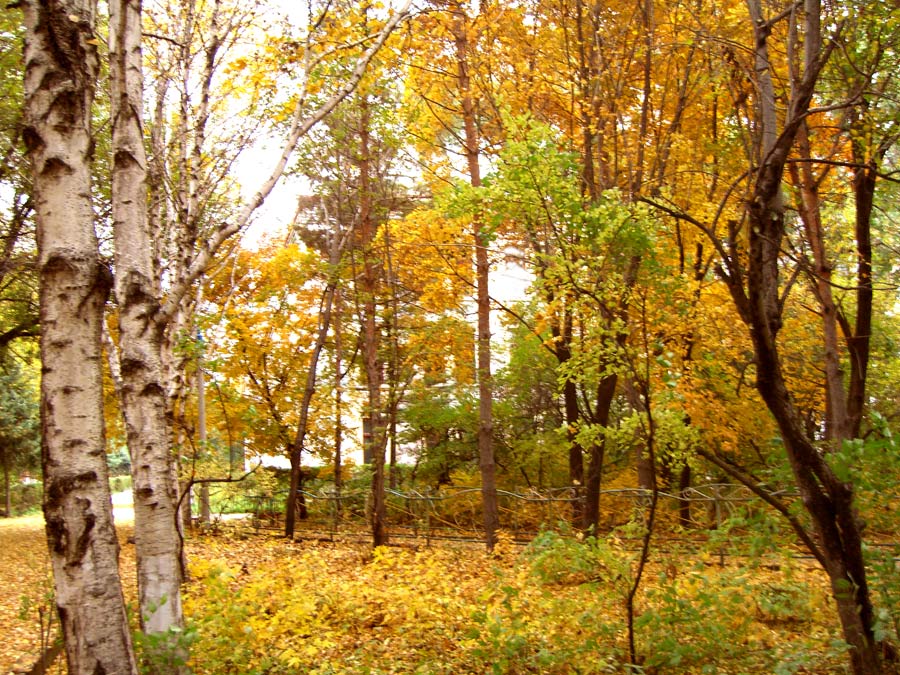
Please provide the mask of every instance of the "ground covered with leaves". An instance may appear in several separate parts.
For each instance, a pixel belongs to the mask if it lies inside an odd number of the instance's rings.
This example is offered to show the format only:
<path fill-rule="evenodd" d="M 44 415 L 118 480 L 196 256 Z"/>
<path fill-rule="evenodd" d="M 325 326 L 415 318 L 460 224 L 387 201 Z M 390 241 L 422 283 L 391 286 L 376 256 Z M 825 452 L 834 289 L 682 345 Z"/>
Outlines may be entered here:
<path fill-rule="evenodd" d="M 624 673 L 629 657 L 626 599 L 634 578 L 636 552 L 633 541 L 613 536 L 592 543 L 548 531 L 526 548 L 504 540 L 492 556 L 476 545 L 404 543 L 372 551 L 363 543 L 307 541 L 292 542 L 236 528 L 194 536 L 188 542 L 192 578 L 187 587 L 186 608 L 190 624 L 183 638 L 190 643 L 192 671 L 200 675 L 303 673 L 315 674 Z M 644 673 L 842 673 L 846 659 L 823 575 L 801 554 L 748 549 L 741 555 L 723 554 L 723 540 L 666 542 L 666 553 L 655 552 L 634 604 L 635 650 Z M 47 565 L 39 517 L 0 522 L 0 542 L 5 556 L 0 587 L 4 623 L 11 629 L 0 653 L 0 674 L 36 656 L 40 647 L 37 607 L 47 607 Z M 133 547 L 123 544 L 126 585 L 133 589 Z"/>
<path fill-rule="evenodd" d="M 369 551 L 362 545 L 221 539 L 208 541 L 202 558 L 195 555 L 187 608 L 196 631 L 192 663 L 195 673 L 372 673 L 620 673 L 629 659 L 625 599 L 633 577 L 635 553 L 627 542 L 613 538 L 591 544 L 548 532 L 526 548 L 503 544 L 494 556 L 472 546 L 399 546 Z M 804 557 L 726 558 L 723 566 L 717 553 L 701 549 L 658 556 L 638 597 L 635 625 L 637 651 L 645 673 L 841 673 L 844 660 L 833 611 L 823 591 L 824 579 Z"/>

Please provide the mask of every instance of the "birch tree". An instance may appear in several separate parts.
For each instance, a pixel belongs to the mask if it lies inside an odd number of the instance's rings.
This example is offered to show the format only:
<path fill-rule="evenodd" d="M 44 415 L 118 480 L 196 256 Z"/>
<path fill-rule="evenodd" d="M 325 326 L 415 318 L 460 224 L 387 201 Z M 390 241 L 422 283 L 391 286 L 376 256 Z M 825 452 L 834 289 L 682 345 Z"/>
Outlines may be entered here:
<path fill-rule="evenodd" d="M 138 583 L 144 629 L 151 633 L 177 632 L 182 623 L 180 591 L 183 552 L 176 511 L 178 500 L 175 457 L 172 446 L 171 399 L 175 345 L 180 328 L 190 323 L 192 289 L 212 264 L 218 251 L 229 239 L 245 229 L 282 176 L 300 139 L 339 105 L 356 88 L 369 63 L 399 23 L 406 17 L 410 3 L 393 13 L 352 62 L 350 73 L 325 99 L 307 106 L 312 72 L 321 60 L 313 56 L 316 25 L 308 32 L 304 50 L 308 57 L 300 60 L 303 88 L 299 91 L 281 151 L 267 177 L 232 218 L 201 231 L 200 208 L 197 198 L 209 111 L 210 89 L 225 33 L 235 25 L 219 26 L 221 2 L 214 3 L 209 39 L 205 40 L 198 130 L 190 148 L 190 159 L 179 164 L 187 173 L 188 182 L 176 203 L 185 211 L 166 235 L 176 246 L 166 266 L 158 227 L 150 227 L 149 215 L 158 217 L 158 211 L 148 211 L 147 180 L 149 166 L 143 145 L 142 109 L 141 8 L 140 0 L 116 0 L 110 4 L 110 46 L 113 118 L 113 215 L 115 227 L 116 297 L 119 307 L 118 370 L 122 373 L 120 393 L 132 459 L 135 500 L 135 539 L 138 561 Z M 191 39 L 192 29 L 186 27 L 182 46 Z M 189 15 L 196 7 L 192 1 L 185 7 Z M 151 207 L 160 203 L 157 198 L 149 200 Z"/>
<path fill-rule="evenodd" d="M 39 248 L 42 380 L 41 384 L 42 450 L 45 483 L 44 512 L 55 587 L 55 598 L 66 647 L 68 671 L 74 675 L 97 673 L 137 673 L 118 569 L 118 543 L 113 523 L 107 471 L 102 401 L 100 331 L 112 276 L 99 257 L 91 199 L 92 109 L 99 68 L 96 27 L 97 7 L 93 0 L 62 0 L 52 3 L 29 0 L 22 3 L 27 31 L 25 51 L 25 139 L 32 168 Z"/>
<path fill-rule="evenodd" d="M 142 626 L 147 633 L 162 633 L 182 626 L 181 587 L 181 539 L 177 519 L 178 489 L 171 447 L 171 431 L 166 412 L 166 397 L 161 358 L 165 324 L 157 319 L 161 290 L 152 265 L 147 206 L 147 165 L 143 129 L 143 69 L 141 47 L 141 0 L 111 0 L 109 43 L 112 134 L 112 208 L 115 250 L 115 295 L 118 307 L 121 396 L 128 444 L 131 453 L 135 514 L 135 536 Z"/>

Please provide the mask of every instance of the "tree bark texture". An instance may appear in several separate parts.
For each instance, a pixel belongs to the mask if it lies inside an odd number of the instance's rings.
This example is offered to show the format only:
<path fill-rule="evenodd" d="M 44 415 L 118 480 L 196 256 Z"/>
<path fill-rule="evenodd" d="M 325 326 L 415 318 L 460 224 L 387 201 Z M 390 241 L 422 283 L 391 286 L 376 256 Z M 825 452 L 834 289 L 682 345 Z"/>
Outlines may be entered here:
<path fill-rule="evenodd" d="M 135 539 L 142 627 L 149 633 L 163 633 L 182 625 L 181 583 L 183 578 L 181 537 L 178 528 L 178 487 L 172 445 L 171 421 L 166 412 L 166 391 L 163 376 L 162 355 L 164 326 L 157 322 L 160 299 L 153 266 L 151 238 L 148 225 L 147 160 L 144 145 L 143 122 L 143 78 L 141 48 L 141 0 L 110 0 L 110 65 L 113 165 L 112 198 L 116 275 L 115 291 L 120 329 L 119 359 L 122 376 L 121 396 L 128 446 L 131 454 L 135 517 Z"/>
<path fill-rule="evenodd" d="M 600 497 L 602 482 L 602 474 L 605 457 L 605 441 L 599 440 L 589 447 L 589 460 L 586 481 L 583 514 L 582 530 L 597 537 L 600 521 Z M 615 395 L 619 376 L 613 373 L 603 377 L 597 387 L 597 398 L 593 417 L 590 422 L 606 427 L 609 423 L 610 412 Z"/>
<path fill-rule="evenodd" d="M 26 27 L 25 60 L 25 141 L 32 166 L 39 255 L 42 380 L 41 385 L 42 451 L 45 484 L 43 509 L 55 588 L 55 598 L 66 649 L 68 672 L 73 675 L 134 674 L 136 669 L 118 569 L 118 549 L 108 482 L 102 398 L 101 324 L 111 281 L 110 274 L 99 258 L 91 200 L 92 108 L 99 67 L 96 46 L 96 3 L 91 0 L 26 1 L 22 3 Z"/>
<path fill-rule="evenodd" d="M 814 176 L 811 162 L 805 162 L 800 165 L 792 164 L 790 171 L 799 189 L 800 199 L 798 211 L 806 233 L 806 238 L 813 255 L 812 265 L 813 287 L 821 313 L 824 356 L 825 385 L 827 398 L 826 435 L 836 446 L 851 436 L 848 420 L 847 397 L 844 388 L 844 374 L 841 362 L 838 325 L 838 307 L 832 293 L 832 265 L 827 256 L 825 229 L 823 225 L 819 189 L 819 180 Z M 808 127 L 805 121 L 800 126 L 798 134 L 798 147 L 803 157 L 812 159 Z"/>
<path fill-rule="evenodd" d="M 850 380 L 847 397 L 848 407 L 848 424 L 852 437 L 859 437 L 866 400 L 866 387 L 870 350 L 874 293 L 872 274 L 872 253 L 871 226 L 877 177 L 877 166 L 875 158 L 866 159 L 865 151 L 854 142 L 853 147 L 854 164 L 853 186 L 855 199 L 855 235 L 858 258 L 857 269 L 856 308 L 855 326 L 852 334 L 846 338 L 850 354 Z"/>

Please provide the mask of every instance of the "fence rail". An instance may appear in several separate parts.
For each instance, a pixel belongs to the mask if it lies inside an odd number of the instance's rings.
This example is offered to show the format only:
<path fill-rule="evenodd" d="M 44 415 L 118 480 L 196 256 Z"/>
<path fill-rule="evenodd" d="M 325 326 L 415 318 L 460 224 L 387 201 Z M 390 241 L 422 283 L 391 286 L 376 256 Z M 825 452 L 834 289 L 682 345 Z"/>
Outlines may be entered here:
<path fill-rule="evenodd" d="M 482 535 L 480 487 L 434 490 L 386 491 L 387 519 L 390 530 L 427 538 L 478 538 Z M 541 529 L 571 521 L 575 507 L 583 500 L 583 488 L 558 488 L 546 490 L 509 491 L 498 490 L 500 526 L 517 539 L 531 538 Z M 740 507 L 760 502 L 759 498 L 741 484 L 711 483 L 692 487 L 676 494 L 664 491 L 658 491 L 660 517 L 673 519 L 694 528 L 716 528 Z M 317 491 L 300 491 L 298 531 L 306 529 L 332 534 L 358 532 L 367 528 L 371 505 L 371 493 L 367 490 L 341 491 L 324 489 Z M 609 529 L 621 525 L 644 512 L 650 501 L 653 492 L 640 488 L 602 489 L 600 500 L 600 528 Z M 254 504 L 253 523 L 257 529 L 282 529 L 287 492 L 250 496 Z M 794 498 L 795 492 L 784 490 L 769 493 L 782 498 Z"/>

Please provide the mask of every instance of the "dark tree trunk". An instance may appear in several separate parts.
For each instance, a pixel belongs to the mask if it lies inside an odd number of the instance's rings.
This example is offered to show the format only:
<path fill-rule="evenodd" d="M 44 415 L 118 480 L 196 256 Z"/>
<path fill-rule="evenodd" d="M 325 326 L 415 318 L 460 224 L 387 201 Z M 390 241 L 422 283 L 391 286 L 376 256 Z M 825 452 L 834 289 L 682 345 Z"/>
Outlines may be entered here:
<path fill-rule="evenodd" d="M 851 437 L 859 438 L 866 399 L 866 387 L 870 348 L 872 325 L 873 296 L 871 225 L 877 176 L 876 168 L 871 161 L 859 166 L 854 170 L 853 183 L 855 198 L 855 231 L 857 252 L 856 320 L 854 329 L 846 340 L 850 354 L 850 376 L 847 399 L 847 414 Z M 861 152 L 854 148 L 854 158 L 860 161 Z"/>
<path fill-rule="evenodd" d="M 8 454 L 9 450 L 4 450 L 3 455 L 4 459 L 3 463 L 4 477 L 4 499 L 5 505 L 4 516 L 8 518 L 12 516 L 11 492 L 10 477 L 10 466 Z"/>
<path fill-rule="evenodd" d="M 312 397 L 315 393 L 319 358 L 324 347 L 331 322 L 332 309 L 337 291 L 337 278 L 330 278 L 324 291 L 320 308 L 319 323 L 316 339 L 310 358 L 305 386 L 300 408 L 300 417 L 295 438 L 288 449 L 291 463 L 290 485 L 285 512 L 285 537 L 293 538 L 295 526 L 295 515 L 300 514 L 301 519 L 306 519 L 306 510 L 305 499 L 302 494 L 302 457 L 307 430 Z M 333 236 L 329 259 L 330 265 L 333 270 L 340 259 L 346 241 L 337 231 Z M 298 498 L 301 503 L 297 505 Z"/>
<path fill-rule="evenodd" d="M 748 0 L 754 30 L 758 96 L 759 162 L 754 174 L 746 208 L 746 235 L 749 241 L 745 266 L 738 254 L 727 256 L 719 272 L 728 286 L 741 317 L 748 326 L 756 357 L 757 389 L 777 423 L 802 503 L 810 518 L 815 537 L 804 536 L 804 540 L 829 576 L 854 675 L 881 675 L 884 671 L 881 649 L 874 636 L 874 611 L 868 587 L 862 547 L 861 525 L 854 511 L 852 483 L 840 481 L 830 468 L 826 458 L 810 436 L 790 394 L 778 350 L 778 333 L 782 324 L 783 301 L 779 279 L 782 243 L 786 235 L 785 214 L 781 185 L 787 161 L 802 131 L 819 75 L 835 44 L 822 46 L 820 0 L 806 0 L 802 17 L 804 33 L 802 67 L 792 63 L 790 99 L 783 113 L 783 125 L 779 131 L 768 45 L 772 25 L 763 17 L 761 0 Z M 731 251 L 738 250 L 731 241 Z"/>
<path fill-rule="evenodd" d="M 582 528 L 587 534 L 598 534 L 600 511 L 600 496 L 605 449 L 605 445 L 601 442 L 593 445 L 590 449 L 590 457 L 585 489 L 585 501 Z M 597 390 L 597 399 L 593 423 L 604 426 L 609 423 L 610 412 L 615 393 L 618 380 L 617 375 L 613 374 L 603 378 Z"/>

